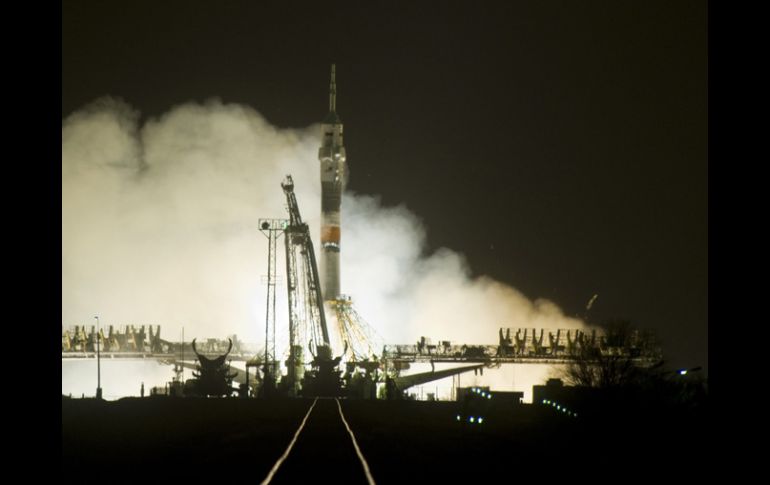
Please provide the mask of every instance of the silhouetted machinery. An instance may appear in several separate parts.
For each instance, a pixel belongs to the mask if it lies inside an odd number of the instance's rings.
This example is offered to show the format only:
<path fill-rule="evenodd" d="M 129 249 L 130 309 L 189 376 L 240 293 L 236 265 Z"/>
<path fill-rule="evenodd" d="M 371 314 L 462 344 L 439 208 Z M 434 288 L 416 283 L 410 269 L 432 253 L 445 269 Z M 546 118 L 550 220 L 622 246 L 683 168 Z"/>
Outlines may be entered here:
<path fill-rule="evenodd" d="M 234 391 L 232 383 L 233 379 L 237 374 L 237 372 L 230 373 L 230 366 L 225 361 L 233 346 L 231 339 L 227 353 L 215 358 L 209 358 L 197 352 L 196 341 L 194 338 L 192 344 L 192 348 L 198 359 L 199 363 L 197 371 L 192 372 L 195 378 L 187 381 L 185 392 L 186 395 L 208 396 L 230 396 Z"/>
<path fill-rule="evenodd" d="M 308 226 L 302 220 L 294 192 L 294 184 L 291 176 L 287 175 L 281 186 L 285 194 L 290 218 L 285 231 L 289 317 L 289 357 L 286 363 L 288 369 L 286 378 L 282 380 L 286 393 L 291 396 L 299 394 L 306 396 L 337 396 L 342 394 L 342 385 L 341 372 L 338 368 L 342 356 L 333 357 L 322 299 L 319 275 L 314 249 Z M 309 336 L 308 349 L 313 358 L 311 362 L 311 370 L 304 372 L 303 351 L 301 344 L 305 336 Z"/>

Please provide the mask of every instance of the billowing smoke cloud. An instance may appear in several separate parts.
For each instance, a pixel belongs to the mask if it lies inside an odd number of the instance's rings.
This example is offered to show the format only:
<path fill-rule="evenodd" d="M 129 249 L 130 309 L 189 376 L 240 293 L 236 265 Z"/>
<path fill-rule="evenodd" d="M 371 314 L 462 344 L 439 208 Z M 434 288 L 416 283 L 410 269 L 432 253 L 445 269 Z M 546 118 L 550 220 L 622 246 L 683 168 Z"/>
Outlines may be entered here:
<path fill-rule="evenodd" d="M 319 185 L 313 160 L 318 144 L 312 130 L 277 130 L 250 108 L 212 101 L 204 105 L 186 104 L 139 128 L 137 114 L 119 100 L 103 99 L 66 119 L 62 131 L 62 188 L 63 324 L 92 323 L 92 316 L 99 313 L 103 324 L 160 324 L 168 331 L 165 338 L 175 338 L 183 324 L 188 336 L 222 337 L 233 332 L 248 340 L 257 341 L 257 317 L 264 314 L 264 290 L 260 277 L 266 273 L 267 246 L 257 227 L 259 217 L 285 217 L 284 199 L 279 184 L 286 173 L 292 173 L 301 192 L 298 196 L 311 224 L 317 227 Z"/>
<path fill-rule="evenodd" d="M 98 314 L 103 325 L 160 324 L 166 339 L 176 340 L 183 325 L 188 339 L 238 334 L 243 341 L 263 342 L 267 263 L 267 240 L 258 230 L 258 218 L 287 218 L 284 196 L 279 185 L 285 174 L 292 174 L 301 211 L 317 239 L 320 216 L 320 186 L 317 156 L 320 128 L 275 129 L 253 108 L 212 100 L 203 104 L 187 103 L 139 126 L 139 114 L 120 99 L 104 98 L 64 119 L 62 130 L 62 325 L 92 324 Z M 566 317 L 553 302 L 530 300 L 514 289 L 489 278 L 471 279 L 464 257 L 448 249 L 424 256 L 424 230 L 418 218 L 403 207 L 383 207 L 375 197 L 345 193 L 342 212 L 342 290 L 351 295 L 360 314 L 389 343 L 412 343 L 422 335 L 455 342 L 495 344 L 499 327 L 577 328 L 582 322 Z M 278 286 L 278 328 L 285 326 L 285 285 Z M 363 154 L 351 154 L 352 171 Z M 279 273 L 283 273 L 282 250 L 278 257 Z"/>

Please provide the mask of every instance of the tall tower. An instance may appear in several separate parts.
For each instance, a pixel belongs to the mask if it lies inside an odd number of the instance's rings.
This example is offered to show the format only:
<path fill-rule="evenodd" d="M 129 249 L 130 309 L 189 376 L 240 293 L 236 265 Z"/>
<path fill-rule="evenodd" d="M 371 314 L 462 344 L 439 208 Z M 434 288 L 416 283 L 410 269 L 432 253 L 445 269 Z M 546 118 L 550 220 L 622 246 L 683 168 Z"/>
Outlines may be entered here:
<path fill-rule="evenodd" d="M 332 63 L 329 93 L 329 111 L 322 124 L 322 144 L 319 150 L 320 171 L 322 190 L 321 264 L 321 273 L 322 293 L 325 301 L 336 299 L 340 294 L 340 242 L 341 236 L 340 221 L 341 195 L 347 180 L 347 170 L 345 149 L 343 143 L 343 124 L 336 112 L 336 96 L 335 65 Z"/>

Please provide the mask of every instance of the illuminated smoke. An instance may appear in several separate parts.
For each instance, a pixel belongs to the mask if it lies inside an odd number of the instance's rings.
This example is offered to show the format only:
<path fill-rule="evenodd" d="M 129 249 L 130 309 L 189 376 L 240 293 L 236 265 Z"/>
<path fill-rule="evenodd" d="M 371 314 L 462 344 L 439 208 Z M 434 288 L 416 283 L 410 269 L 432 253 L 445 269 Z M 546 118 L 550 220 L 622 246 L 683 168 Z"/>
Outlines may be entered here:
<path fill-rule="evenodd" d="M 299 205 L 315 239 L 319 237 L 320 187 L 317 151 L 321 138 L 318 124 L 302 129 L 277 129 L 250 107 L 213 101 L 184 104 L 140 126 L 138 113 L 120 99 L 103 98 L 66 118 L 62 127 L 62 325 L 92 324 L 94 315 L 99 315 L 103 325 L 161 324 L 165 339 L 178 340 L 182 325 L 188 339 L 238 334 L 242 341 L 263 343 L 268 243 L 257 227 L 258 218 L 287 218 L 280 182 L 287 173 L 294 177 Z M 470 344 L 496 344 L 499 327 L 578 328 L 581 322 L 565 316 L 555 304 L 544 300 L 532 301 L 514 289 L 487 277 L 472 279 L 463 256 L 446 248 L 424 256 L 424 230 L 418 218 L 404 207 L 383 207 L 376 197 L 346 193 L 342 201 L 342 292 L 353 296 L 357 310 L 388 343 L 413 343 L 421 336 Z M 278 286 L 278 328 L 286 328 L 285 285 Z M 351 153 L 349 159 L 353 174 L 366 155 Z M 279 275 L 284 273 L 283 251 L 278 254 Z M 278 347 L 286 341 L 279 330 Z"/>
<path fill-rule="evenodd" d="M 261 276 L 266 274 L 267 243 L 257 227 L 259 217 L 287 217 L 280 183 L 285 174 L 292 173 L 298 186 L 298 197 L 312 226 L 317 227 L 319 183 L 314 155 L 317 149 L 316 130 L 277 130 L 250 108 L 213 101 L 180 106 L 138 128 L 136 115 L 121 101 L 104 99 L 64 120 L 62 131 L 62 190 L 63 324 L 91 323 L 95 313 L 107 324 L 162 324 L 165 338 L 176 339 L 183 324 L 188 337 L 219 337 L 234 333 L 249 341 L 256 341 L 264 324 L 264 294 Z"/>

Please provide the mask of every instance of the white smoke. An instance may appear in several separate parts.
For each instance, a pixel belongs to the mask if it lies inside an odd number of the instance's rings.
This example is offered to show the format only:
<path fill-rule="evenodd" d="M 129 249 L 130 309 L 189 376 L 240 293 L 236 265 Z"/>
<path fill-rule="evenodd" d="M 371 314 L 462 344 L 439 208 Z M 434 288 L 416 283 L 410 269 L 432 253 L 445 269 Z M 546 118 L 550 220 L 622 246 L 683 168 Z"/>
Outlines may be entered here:
<path fill-rule="evenodd" d="M 415 343 L 422 335 L 437 340 L 449 340 L 466 344 L 497 344 L 498 329 L 508 327 L 559 329 L 583 328 L 583 321 L 565 316 L 555 303 L 543 299 L 531 300 L 515 289 L 488 277 L 472 278 L 465 257 L 445 247 L 430 255 L 424 255 L 425 236 L 422 224 L 416 216 L 403 207 L 382 207 L 377 198 L 346 193 L 343 199 L 342 216 L 342 289 L 350 292 L 359 311 L 389 343 Z"/>
<path fill-rule="evenodd" d="M 211 101 L 204 105 L 188 104 L 175 108 L 162 117 L 137 127 L 137 116 L 121 101 L 106 98 L 65 119 L 62 131 L 62 301 L 63 325 L 91 323 L 93 314 L 99 314 L 103 324 L 161 324 L 172 340 L 183 325 L 189 337 L 223 337 L 231 332 L 256 342 L 258 333 L 257 317 L 264 314 L 264 289 L 259 280 L 266 273 L 267 245 L 257 226 L 259 217 L 286 217 L 280 182 L 285 174 L 292 173 L 302 195 L 297 194 L 312 225 L 317 220 L 319 185 L 313 160 L 318 143 L 313 130 L 276 130 L 251 108 Z"/>
<path fill-rule="evenodd" d="M 64 119 L 62 130 L 62 326 L 94 323 L 93 316 L 99 314 L 102 325 L 161 324 L 165 339 L 176 340 L 183 325 L 187 339 L 237 334 L 244 341 L 262 343 L 264 334 L 267 257 L 267 239 L 258 231 L 259 218 L 286 218 L 285 199 L 279 184 L 286 174 L 292 174 L 302 214 L 317 239 L 320 219 L 320 185 L 317 155 L 321 129 L 316 125 L 303 129 L 276 129 L 251 107 L 214 100 L 177 106 L 164 115 L 140 125 L 138 113 L 120 99 L 103 98 Z M 419 218 L 403 207 L 383 207 L 376 197 L 346 193 L 342 201 L 342 291 L 352 296 L 358 311 L 388 343 L 413 343 L 421 336 L 470 344 L 496 344 L 499 327 L 578 328 L 581 322 L 565 316 L 555 304 L 542 300 L 531 301 L 515 289 L 486 277 L 472 279 L 463 256 L 446 249 L 424 256 L 425 233 Z M 285 286 L 278 286 L 278 329 L 285 328 Z M 365 154 L 351 154 L 352 173 Z M 283 274 L 283 255 L 279 250 L 278 273 Z"/>

